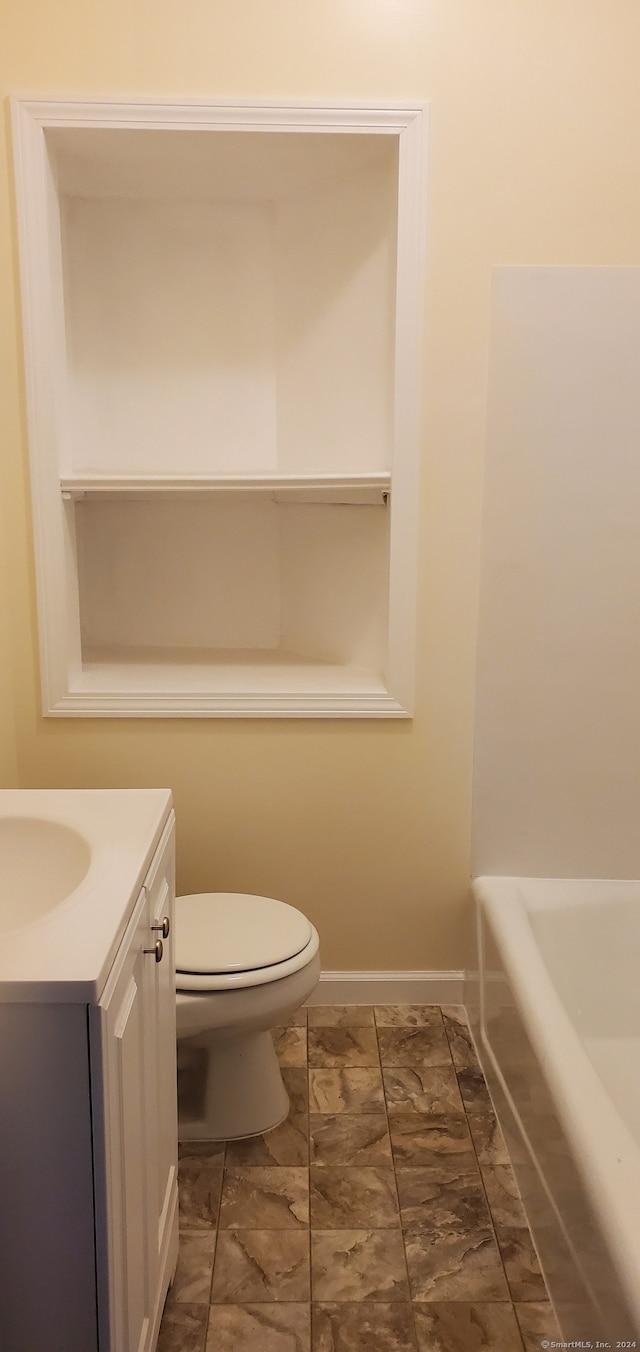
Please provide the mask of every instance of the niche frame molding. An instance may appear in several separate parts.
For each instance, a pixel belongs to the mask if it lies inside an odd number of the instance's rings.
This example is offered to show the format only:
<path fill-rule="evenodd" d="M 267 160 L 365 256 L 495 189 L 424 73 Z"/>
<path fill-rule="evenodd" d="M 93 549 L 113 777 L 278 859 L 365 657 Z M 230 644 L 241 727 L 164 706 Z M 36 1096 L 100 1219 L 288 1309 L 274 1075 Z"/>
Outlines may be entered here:
<path fill-rule="evenodd" d="M 428 109 L 427 103 L 375 104 L 137 101 L 13 97 L 11 101 L 14 147 L 25 364 L 25 376 L 43 714 L 48 717 L 252 717 L 411 718 L 414 699 L 418 569 L 418 499 L 421 440 L 421 394 L 425 280 Z M 94 485 L 64 473 L 60 448 L 65 436 L 65 338 L 62 276 L 54 264 L 61 251 L 56 192 L 46 141 L 47 131 L 60 128 L 177 131 L 195 130 L 378 135 L 397 138 L 398 152 L 397 256 L 393 385 L 392 465 L 381 491 L 390 512 L 390 541 L 387 657 L 384 677 L 359 682 L 357 669 L 344 667 L 349 676 L 342 689 L 328 689 L 326 680 L 313 687 L 313 676 L 295 692 L 269 689 L 243 691 L 186 680 L 172 688 L 136 677 L 99 684 L 84 671 L 80 635 L 80 602 L 73 533 L 73 502 L 85 493 L 146 496 L 175 491 L 180 494 L 220 491 L 226 485 L 198 476 L 139 476 L 100 476 Z M 329 476 L 323 483 L 330 501 L 340 500 L 341 478 L 365 500 L 376 474 L 359 487 L 353 475 Z M 284 487 L 305 492 L 300 478 Z M 319 490 L 310 482 L 311 498 Z"/>

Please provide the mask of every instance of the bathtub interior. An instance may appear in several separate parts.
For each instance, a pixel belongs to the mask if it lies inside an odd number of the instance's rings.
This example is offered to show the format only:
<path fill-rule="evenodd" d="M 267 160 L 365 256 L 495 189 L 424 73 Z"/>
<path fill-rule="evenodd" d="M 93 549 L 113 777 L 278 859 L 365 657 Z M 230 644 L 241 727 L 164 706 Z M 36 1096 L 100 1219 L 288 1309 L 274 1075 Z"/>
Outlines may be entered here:
<path fill-rule="evenodd" d="M 637 883 L 615 884 L 616 895 L 602 899 L 603 884 L 589 880 L 564 896 L 562 906 L 537 906 L 529 911 L 529 920 L 548 971 L 568 1016 L 578 1032 L 589 1057 L 606 1089 L 629 1128 L 640 1150 L 640 1076 L 631 1073 L 631 1067 L 640 1065 L 640 1005 L 637 974 L 640 945 L 640 890 Z"/>
<path fill-rule="evenodd" d="M 541 904 L 540 896 L 527 894 L 526 902 L 529 921 L 549 974 L 572 1023 L 588 1037 L 640 1037 L 640 1003 L 637 997 L 638 954 L 640 950 L 640 889 L 637 884 L 611 884 L 608 895 L 602 896 L 607 884 L 595 880 L 563 881 L 562 895 L 553 905 Z"/>
<path fill-rule="evenodd" d="M 507 1143 L 545 1278 L 565 1340 L 628 1340 L 638 1336 L 631 1314 L 566 1131 L 563 1126 L 538 1057 L 529 1036 L 499 950 L 485 915 L 478 909 L 479 1005 L 474 1023 L 478 1054 Z M 552 919 L 541 906 L 536 912 L 541 939 L 543 929 L 553 948 Z"/>

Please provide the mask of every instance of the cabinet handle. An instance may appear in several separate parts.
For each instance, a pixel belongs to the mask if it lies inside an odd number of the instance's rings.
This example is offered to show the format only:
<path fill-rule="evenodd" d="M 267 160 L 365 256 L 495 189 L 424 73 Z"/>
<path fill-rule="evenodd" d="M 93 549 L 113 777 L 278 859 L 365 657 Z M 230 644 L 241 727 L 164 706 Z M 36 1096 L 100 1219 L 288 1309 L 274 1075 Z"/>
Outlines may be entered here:
<path fill-rule="evenodd" d="M 158 939 L 152 948 L 143 949 L 143 953 L 148 954 L 154 953 L 156 964 L 162 961 L 164 948 L 162 939 Z"/>
<path fill-rule="evenodd" d="M 153 931 L 161 931 L 163 939 L 165 939 L 169 936 L 170 930 L 170 920 L 168 916 L 164 916 L 160 924 L 152 924 L 150 928 Z"/>

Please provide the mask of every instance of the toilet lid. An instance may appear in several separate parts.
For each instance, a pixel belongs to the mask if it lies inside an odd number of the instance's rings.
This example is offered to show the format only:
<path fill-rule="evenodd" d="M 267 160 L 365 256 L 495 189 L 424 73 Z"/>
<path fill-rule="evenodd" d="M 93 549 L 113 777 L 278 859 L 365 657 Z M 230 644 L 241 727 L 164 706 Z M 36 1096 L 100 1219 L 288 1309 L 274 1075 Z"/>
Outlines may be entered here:
<path fill-rule="evenodd" d="M 301 912 L 287 904 L 270 898 L 245 894 L 212 893 L 177 897 L 175 917 L 176 945 L 176 969 L 183 972 L 219 974 L 253 970 L 286 961 L 302 951 L 309 943 L 313 932 L 311 924 Z"/>

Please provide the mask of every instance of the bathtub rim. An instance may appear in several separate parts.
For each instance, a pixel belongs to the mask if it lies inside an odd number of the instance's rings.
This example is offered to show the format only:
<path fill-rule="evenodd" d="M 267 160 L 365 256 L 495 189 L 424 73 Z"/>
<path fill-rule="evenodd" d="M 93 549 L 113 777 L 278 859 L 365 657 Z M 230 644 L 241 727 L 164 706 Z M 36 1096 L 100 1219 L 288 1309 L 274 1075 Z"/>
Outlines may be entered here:
<path fill-rule="evenodd" d="M 640 887 L 637 880 L 543 878 L 508 875 L 479 875 L 471 881 L 476 903 L 486 917 L 525 1022 L 526 1029 L 553 1098 L 563 1128 L 575 1151 L 575 1163 L 604 1235 L 633 1319 L 640 1330 L 640 1149 L 592 1063 L 549 974 L 529 917 L 530 910 L 540 909 L 540 902 L 527 908 L 527 886 L 548 887 L 550 908 L 554 891 L 575 891 L 576 885 L 588 882 L 590 890 L 600 885 L 610 894 L 633 883 Z M 484 1009 L 484 973 L 480 972 L 480 998 Z M 611 1147 L 603 1154 L 601 1140 L 610 1141 Z M 541 1020 L 538 1007 L 546 1008 L 546 1017 Z M 571 1066 L 571 1076 L 562 1074 L 565 1066 Z M 589 1104 L 588 1112 L 580 1111 L 580 1105 Z"/>

